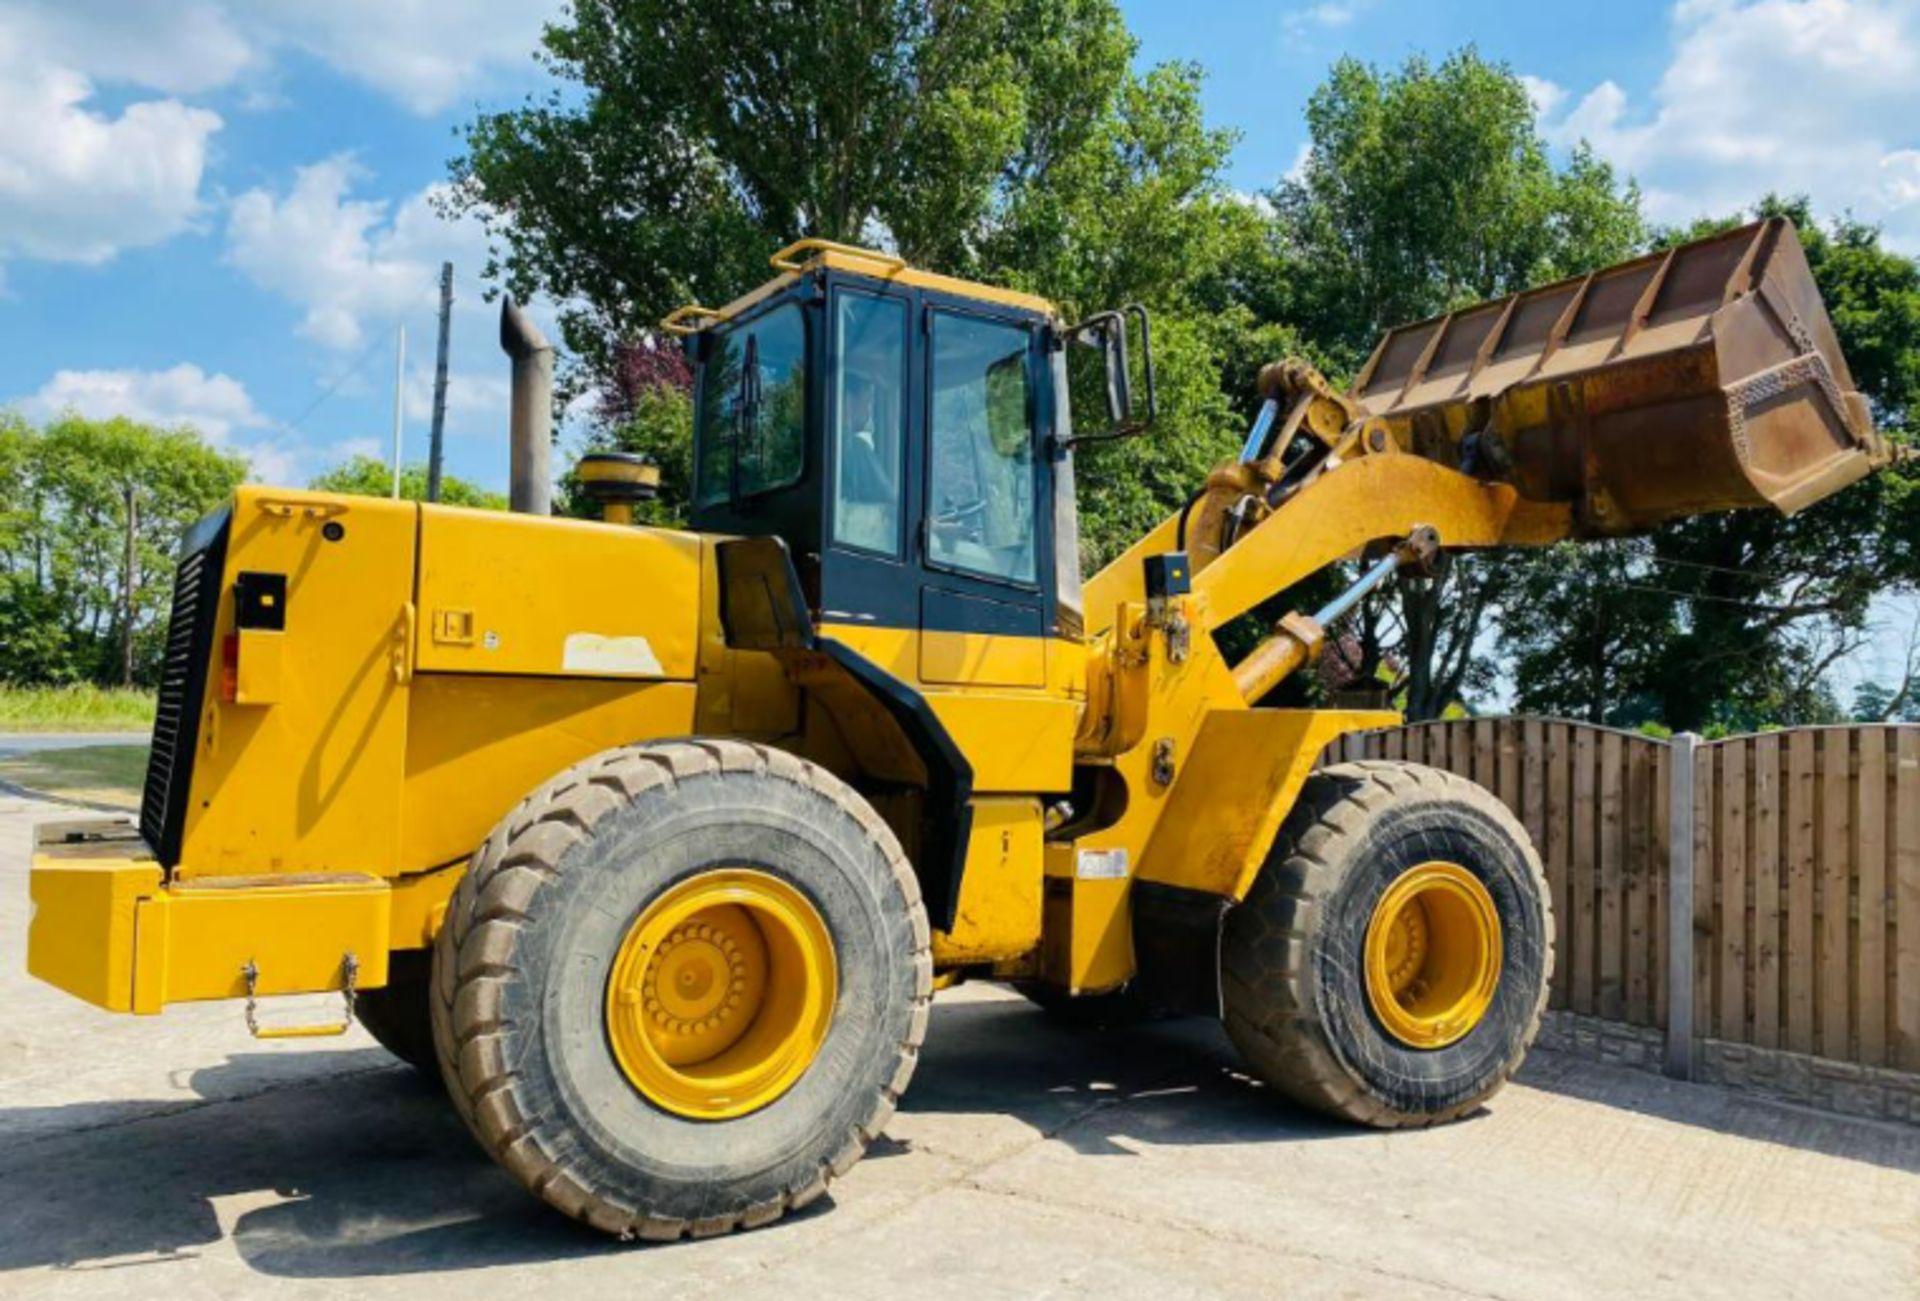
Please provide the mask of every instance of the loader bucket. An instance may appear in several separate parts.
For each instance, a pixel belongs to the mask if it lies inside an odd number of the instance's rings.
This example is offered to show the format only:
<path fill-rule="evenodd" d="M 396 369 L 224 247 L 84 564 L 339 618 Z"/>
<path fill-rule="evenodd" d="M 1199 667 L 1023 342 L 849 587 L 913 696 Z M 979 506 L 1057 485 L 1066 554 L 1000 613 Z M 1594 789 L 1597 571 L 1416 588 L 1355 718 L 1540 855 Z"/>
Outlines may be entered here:
<path fill-rule="evenodd" d="M 1370 414 L 1384 419 L 1405 449 L 1488 478 L 1507 478 L 1526 499 L 1572 503 L 1576 536 L 1624 534 L 1697 513 L 1767 505 L 1791 515 L 1892 459 L 1853 383 L 1791 221 L 1775 218 L 1524 293 L 1478 304 L 1385 334 L 1350 394 Z"/>

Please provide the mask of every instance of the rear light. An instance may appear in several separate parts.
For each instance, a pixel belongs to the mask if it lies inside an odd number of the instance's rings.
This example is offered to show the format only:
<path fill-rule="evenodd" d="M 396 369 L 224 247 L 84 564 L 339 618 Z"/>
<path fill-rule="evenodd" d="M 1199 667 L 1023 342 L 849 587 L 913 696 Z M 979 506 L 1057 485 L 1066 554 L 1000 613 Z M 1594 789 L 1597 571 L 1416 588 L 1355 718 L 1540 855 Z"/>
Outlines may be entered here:
<path fill-rule="evenodd" d="M 238 632 L 229 632 L 222 638 L 219 698 L 223 703 L 232 703 L 236 701 L 238 693 L 239 638 Z"/>

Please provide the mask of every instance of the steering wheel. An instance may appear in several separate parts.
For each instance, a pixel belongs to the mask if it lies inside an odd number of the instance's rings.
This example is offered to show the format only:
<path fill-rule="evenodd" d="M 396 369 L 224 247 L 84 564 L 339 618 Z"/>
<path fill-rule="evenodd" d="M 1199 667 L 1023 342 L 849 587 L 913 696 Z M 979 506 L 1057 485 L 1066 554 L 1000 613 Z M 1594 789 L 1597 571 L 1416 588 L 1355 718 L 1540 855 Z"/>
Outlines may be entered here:
<path fill-rule="evenodd" d="M 987 500 L 983 497 L 977 497 L 963 503 L 949 505 L 945 510 L 935 513 L 932 517 L 932 525 L 937 528 L 952 529 L 983 515 L 987 508 Z"/>

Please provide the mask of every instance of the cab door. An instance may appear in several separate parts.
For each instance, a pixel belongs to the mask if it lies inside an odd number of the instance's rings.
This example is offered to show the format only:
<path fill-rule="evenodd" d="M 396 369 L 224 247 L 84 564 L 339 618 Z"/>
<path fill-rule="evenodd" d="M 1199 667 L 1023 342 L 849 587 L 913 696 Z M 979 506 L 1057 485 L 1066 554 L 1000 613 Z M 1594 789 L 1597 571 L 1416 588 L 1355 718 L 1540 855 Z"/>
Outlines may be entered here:
<path fill-rule="evenodd" d="M 1051 573 L 1041 440 L 1044 413 L 1038 334 L 1032 323 L 933 302 L 925 305 L 925 378 L 920 675 L 928 683 L 1036 688 L 1045 686 L 1049 599 L 1045 588 Z"/>
<path fill-rule="evenodd" d="M 829 357 L 822 371 L 826 488 L 817 615 L 819 631 L 893 679 L 966 760 L 970 798 L 1065 790 L 1070 783 L 1075 707 L 1063 683 L 1069 663 L 1052 664 L 1053 572 L 1048 444 L 1052 434 L 1044 321 L 1039 315 L 984 311 L 979 304 L 917 288 L 851 277 L 830 282 L 825 305 Z M 1026 802 L 1017 817 L 1038 819 L 1038 806 Z"/>
<path fill-rule="evenodd" d="M 931 686 L 1044 687 L 1052 574 L 1043 439 L 1050 431 L 1039 319 L 986 313 L 975 304 L 918 289 L 849 277 L 830 280 L 826 303 L 828 349 L 823 371 L 825 492 L 819 620 L 892 674 Z"/>

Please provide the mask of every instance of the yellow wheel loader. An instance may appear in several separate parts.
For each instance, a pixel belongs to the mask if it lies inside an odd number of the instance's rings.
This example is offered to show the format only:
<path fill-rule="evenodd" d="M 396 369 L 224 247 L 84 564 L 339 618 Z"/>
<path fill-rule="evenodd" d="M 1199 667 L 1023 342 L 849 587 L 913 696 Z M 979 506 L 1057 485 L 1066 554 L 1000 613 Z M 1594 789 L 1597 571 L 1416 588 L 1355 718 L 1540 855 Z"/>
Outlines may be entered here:
<path fill-rule="evenodd" d="M 1298 362 L 1268 366 L 1243 452 L 1123 555 L 1083 583 L 1076 543 L 1074 445 L 1144 432 L 1154 416 L 1150 325 L 1138 306 L 1069 324 L 1044 299 L 930 274 L 879 253 L 807 240 L 774 256 L 775 279 L 725 307 L 673 313 L 697 375 L 690 531 L 633 526 L 658 470 L 617 454 L 588 459 L 580 476 L 606 521 L 545 518 L 549 349 L 514 311 L 502 327 L 515 361 L 514 514 L 249 486 L 184 541 L 140 817 L 47 824 L 35 849 L 30 970 L 100 1008 L 145 1015 L 191 1000 L 241 999 L 259 1035 L 338 1033 L 355 1014 L 395 1053 L 439 1074 L 480 1143 L 539 1198 L 610 1233 L 661 1239 L 763 1224 L 811 1201 L 880 1134 L 913 1075 L 935 989 L 968 977 L 1010 982 L 1053 1008 L 1123 1000 L 1221 1017 L 1253 1073 L 1284 1097 L 1369 1126 L 1423 1126 L 1472 1111 L 1515 1071 L 1537 1028 L 1554 954 L 1541 864 L 1523 829 L 1491 795 L 1456 777 L 1408 763 L 1316 765 L 1331 737 L 1398 721 L 1392 713 L 1260 708 L 1361 595 L 1444 551 L 1618 535 L 1702 511 L 1812 503 L 1887 461 L 1787 222 L 1775 220 L 1390 332 L 1346 394 Z M 1340 560 L 1359 561 L 1359 581 L 1322 611 L 1283 617 L 1252 654 L 1228 663 L 1214 634 L 1268 598 Z M 295 993 L 340 995 L 341 1020 L 299 1027 L 255 1014 L 258 1001 Z M 1091 429 L 1068 411 L 1076 382 L 1105 399 Z"/>

